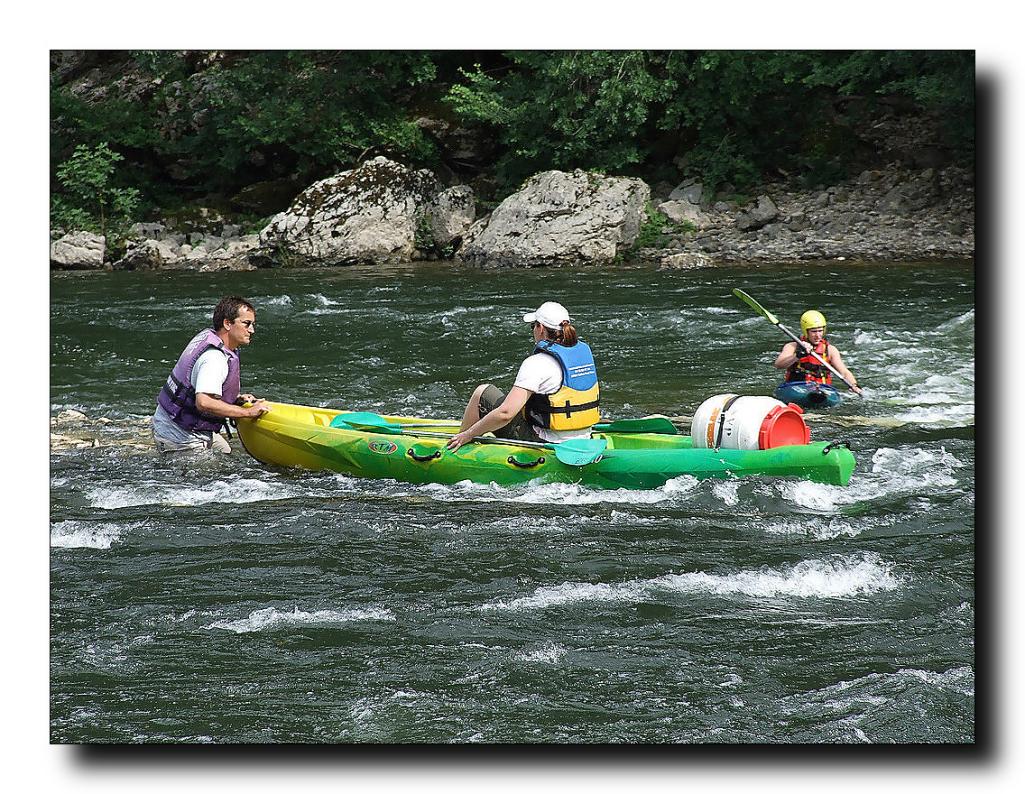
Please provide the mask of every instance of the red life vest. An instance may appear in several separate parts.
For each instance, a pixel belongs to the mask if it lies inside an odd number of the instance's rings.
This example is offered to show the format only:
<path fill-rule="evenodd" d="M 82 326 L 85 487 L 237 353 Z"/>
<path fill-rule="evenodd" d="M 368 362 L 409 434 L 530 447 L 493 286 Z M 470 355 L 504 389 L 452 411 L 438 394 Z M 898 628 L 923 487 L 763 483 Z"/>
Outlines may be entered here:
<path fill-rule="evenodd" d="M 823 383 L 828 385 L 832 383 L 832 373 L 816 359 L 810 355 L 804 355 L 788 368 L 786 374 L 786 381 L 799 381 Z M 814 348 L 814 352 L 824 360 L 829 362 L 829 343 L 824 337 Z M 806 337 L 802 335 L 802 341 L 808 341 Z"/>

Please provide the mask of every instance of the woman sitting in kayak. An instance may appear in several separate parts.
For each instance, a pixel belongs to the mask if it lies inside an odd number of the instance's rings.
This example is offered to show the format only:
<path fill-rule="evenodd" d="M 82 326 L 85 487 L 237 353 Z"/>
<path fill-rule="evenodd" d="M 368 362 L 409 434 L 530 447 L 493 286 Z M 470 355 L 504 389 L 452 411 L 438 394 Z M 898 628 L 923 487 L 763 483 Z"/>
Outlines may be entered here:
<path fill-rule="evenodd" d="M 857 386 L 855 378 L 846 366 L 838 349 L 825 339 L 826 319 L 823 314 L 815 310 L 810 310 L 801 315 L 800 322 L 802 332 L 801 343 L 791 341 L 786 343 L 774 363 L 775 368 L 787 370 L 785 381 L 822 383 L 828 385 L 832 385 L 832 373 L 811 354 L 813 352 L 828 363 L 850 382 L 852 390 L 860 395 L 864 392 Z"/>
<path fill-rule="evenodd" d="M 571 438 L 589 438 L 592 426 L 599 421 L 599 390 L 594 359 L 589 346 L 578 338 L 566 309 L 558 302 L 545 302 L 536 311 L 524 315 L 522 320 L 532 324 L 534 347 L 532 354 L 523 361 L 508 396 L 492 384 L 481 384 L 474 391 L 465 410 L 459 431 L 446 445 L 454 451 L 475 437 L 492 431 L 496 437 L 525 441 L 555 443 Z"/>

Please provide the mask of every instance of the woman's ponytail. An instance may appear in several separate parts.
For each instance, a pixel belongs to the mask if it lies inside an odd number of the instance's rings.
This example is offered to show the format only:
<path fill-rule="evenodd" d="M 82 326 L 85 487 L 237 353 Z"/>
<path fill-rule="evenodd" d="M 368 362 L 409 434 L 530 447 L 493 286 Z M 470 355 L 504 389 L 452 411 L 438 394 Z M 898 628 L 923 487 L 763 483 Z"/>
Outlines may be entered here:
<path fill-rule="evenodd" d="M 573 347 L 577 342 L 577 333 L 573 325 L 568 321 L 563 321 L 560 325 L 559 337 L 557 341 L 564 346 L 569 347 Z"/>

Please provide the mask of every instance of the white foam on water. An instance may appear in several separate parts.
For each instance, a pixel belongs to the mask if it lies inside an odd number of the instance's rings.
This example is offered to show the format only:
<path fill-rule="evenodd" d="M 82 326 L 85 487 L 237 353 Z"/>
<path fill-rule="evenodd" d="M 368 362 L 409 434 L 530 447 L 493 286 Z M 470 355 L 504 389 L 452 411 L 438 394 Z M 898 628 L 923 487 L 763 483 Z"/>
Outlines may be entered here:
<path fill-rule="evenodd" d="M 825 521 L 818 517 L 811 516 L 804 520 L 794 519 L 771 520 L 767 522 L 758 524 L 756 528 L 770 535 L 797 536 L 808 537 L 817 540 L 831 540 L 841 537 L 855 537 L 863 532 L 868 526 L 863 521 L 857 526 L 846 520 L 835 518 L 830 518 Z"/>
<path fill-rule="evenodd" d="M 289 307 L 293 305 L 293 300 L 289 295 L 285 294 L 285 295 L 276 296 L 262 299 L 259 304 L 262 306 L 282 306 Z"/>
<path fill-rule="evenodd" d="M 521 486 L 509 487 L 493 483 L 481 484 L 466 480 L 453 485 L 425 484 L 419 488 L 443 501 L 490 501 L 532 504 L 588 505 L 593 504 L 652 504 L 682 500 L 699 487 L 699 481 L 688 474 L 668 481 L 658 488 L 647 490 L 617 489 L 600 490 L 572 483 L 546 483 L 530 482 Z"/>
<path fill-rule="evenodd" d="M 929 485 L 929 478 L 939 478 L 936 484 L 943 485 L 953 484 L 953 479 L 946 473 L 950 470 L 964 468 L 966 464 L 942 447 L 938 451 L 914 447 L 897 449 L 884 447 L 877 450 L 872 456 L 872 471 L 890 476 L 922 476 L 925 485 Z"/>
<path fill-rule="evenodd" d="M 511 529 L 533 535 L 542 534 L 553 535 L 578 533 L 582 530 L 587 531 L 597 519 L 593 516 L 583 515 L 572 515 L 564 517 L 542 517 L 529 513 L 490 523 L 486 526 L 485 532 L 489 529 Z"/>
<path fill-rule="evenodd" d="M 846 725 L 845 723 L 845 727 L 849 727 L 856 738 L 863 743 L 870 744 L 873 743 L 864 732 L 860 728 L 855 725 Z"/>
<path fill-rule="evenodd" d="M 302 314 L 319 316 L 324 315 L 334 315 L 355 314 L 357 310 L 353 308 L 349 308 L 341 307 L 337 308 L 325 307 L 316 307 L 318 308 L 307 309 Z"/>
<path fill-rule="evenodd" d="M 950 691 L 974 698 L 975 672 L 970 666 L 963 666 L 943 672 L 938 672 L 916 669 L 900 669 L 893 676 L 920 680 L 930 686 L 943 690 Z"/>
<path fill-rule="evenodd" d="M 975 673 L 970 666 L 962 666 L 942 672 L 936 672 L 911 668 L 904 668 L 892 673 L 872 673 L 856 679 L 841 681 L 827 687 L 787 698 L 788 701 L 798 701 L 801 708 L 814 704 L 823 705 L 838 711 L 846 710 L 858 704 L 877 706 L 885 704 L 895 697 L 900 697 L 909 685 L 922 683 L 940 690 L 952 692 L 974 698 Z M 785 705 L 784 712 L 793 713 L 795 709 Z"/>
<path fill-rule="evenodd" d="M 727 506 L 732 507 L 739 504 L 738 490 L 741 482 L 735 480 L 713 480 L 712 493 L 718 498 Z"/>
<path fill-rule="evenodd" d="M 956 329 L 966 325 L 974 325 L 975 319 L 975 309 L 973 308 L 961 315 L 945 322 L 937 326 L 937 331 L 946 331 Z"/>
<path fill-rule="evenodd" d="M 602 503 L 629 504 L 650 504 L 676 500 L 694 491 L 698 486 L 698 480 L 692 476 L 686 475 L 668 481 L 661 487 L 649 490 L 616 489 L 608 490 L 600 490 L 569 483 L 553 483 L 528 485 L 524 493 L 513 497 L 510 501 L 534 504 L 598 504 Z"/>
<path fill-rule="evenodd" d="M 848 486 L 837 486 L 807 481 L 774 483 L 774 487 L 786 499 L 802 507 L 825 513 L 835 512 L 845 506 L 914 493 L 943 492 L 957 484 L 957 479 L 951 474 L 952 470 L 962 468 L 966 465 L 943 448 L 937 451 L 913 447 L 898 448 L 881 448 L 873 454 L 870 473 L 855 474 Z"/>
<path fill-rule="evenodd" d="M 213 481 L 203 487 L 191 487 L 152 482 L 131 488 L 117 487 L 90 488 L 85 495 L 91 506 L 99 509 L 110 510 L 146 505 L 189 506 L 216 503 L 235 504 L 294 498 L 298 496 L 309 496 L 309 492 L 292 485 L 248 478 Z"/>
<path fill-rule="evenodd" d="M 731 308 L 716 306 L 705 306 L 700 309 L 709 314 L 720 315 L 734 315 L 739 314 L 739 311 Z"/>
<path fill-rule="evenodd" d="M 331 625 L 357 621 L 372 620 L 395 621 L 395 616 L 390 610 L 382 608 L 354 608 L 339 610 L 318 610 L 311 612 L 302 611 L 296 606 L 293 611 L 281 611 L 273 606 L 252 611 L 247 618 L 232 621 L 228 620 L 218 620 L 204 628 L 211 629 L 221 629 L 240 633 L 246 633 L 309 625 Z"/>
<path fill-rule="evenodd" d="M 516 654 L 514 658 L 520 661 L 548 664 L 556 664 L 567 654 L 567 649 L 560 644 L 549 641 L 529 651 L 524 651 Z"/>
<path fill-rule="evenodd" d="M 121 538 L 122 528 L 116 524 L 104 523 L 95 524 L 69 520 L 51 524 L 50 535 L 50 544 L 52 548 L 75 548 L 108 549 Z"/>
<path fill-rule="evenodd" d="M 723 575 L 700 572 L 667 575 L 651 579 L 612 584 L 568 582 L 559 585 L 540 587 L 531 595 L 506 601 L 499 601 L 483 605 L 481 611 L 542 609 L 592 601 L 633 603 L 668 591 L 674 593 L 704 593 L 716 595 L 762 598 L 823 598 L 836 599 L 867 595 L 897 589 L 904 581 L 894 571 L 893 564 L 883 560 L 875 553 L 869 552 L 824 560 L 804 560 L 783 569 L 764 568 Z"/>
<path fill-rule="evenodd" d="M 905 422 L 912 422 L 926 426 L 943 427 L 962 427 L 975 426 L 975 402 L 956 402 L 952 404 L 948 401 L 938 398 L 930 406 L 929 399 L 920 400 L 927 406 L 915 406 L 906 411 L 896 413 L 893 418 Z M 946 402 L 950 407 L 941 408 L 931 407 Z"/>
<path fill-rule="evenodd" d="M 335 306 L 344 305 L 343 302 L 330 299 L 323 295 L 318 293 L 315 293 L 309 296 L 309 297 L 320 306 Z"/>
<path fill-rule="evenodd" d="M 615 509 L 610 512 L 609 522 L 616 525 L 629 524 L 651 525 L 659 523 L 662 519 L 640 516 L 627 512 L 616 510 Z"/>
<path fill-rule="evenodd" d="M 873 499 L 879 496 L 880 490 L 872 483 L 866 483 L 859 479 L 853 480 L 847 487 L 830 485 L 808 481 L 775 483 L 775 487 L 783 498 L 805 508 L 824 513 L 835 512 L 843 506 Z"/>
<path fill-rule="evenodd" d="M 643 596 L 643 585 L 636 583 L 626 583 L 614 585 L 566 582 L 560 585 L 538 588 L 533 595 L 514 599 L 508 602 L 499 602 L 482 605 L 482 611 L 495 610 L 518 610 L 541 609 L 566 605 L 572 603 L 588 601 L 637 601 Z"/>
<path fill-rule="evenodd" d="M 935 374 L 928 376 L 923 384 L 924 388 L 939 390 L 943 393 L 960 388 L 963 384 L 963 378 L 954 377 L 953 375 Z"/>
<path fill-rule="evenodd" d="M 865 595 L 897 589 L 903 581 L 894 572 L 892 563 L 885 562 L 874 552 L 825 560 L 802 560 L 790 568 L 778 570 L 766 568 L 723 576 L 700 573 L 672 575 L 663 578 L 666 587 L 686 592 L 698 590 L 721 595 L 737 594 L 756 597 L 842 598 L 855 595 Z"/>

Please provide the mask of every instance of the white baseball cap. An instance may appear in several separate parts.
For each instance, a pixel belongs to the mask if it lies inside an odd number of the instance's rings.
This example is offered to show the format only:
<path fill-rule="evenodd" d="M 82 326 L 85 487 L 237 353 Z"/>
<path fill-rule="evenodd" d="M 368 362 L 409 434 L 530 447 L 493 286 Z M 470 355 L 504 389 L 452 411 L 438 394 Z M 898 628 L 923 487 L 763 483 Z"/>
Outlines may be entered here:
<path fill-rule="evenodd" d="M 571 321 L 566 308 L 557 302 L 549 301 L 544 303 L 533 312 L 523 315 L 524 322 L 532 323 L 537 322 L 550 329 L 557 330 L 561 327 L 561 323 Z"/>

